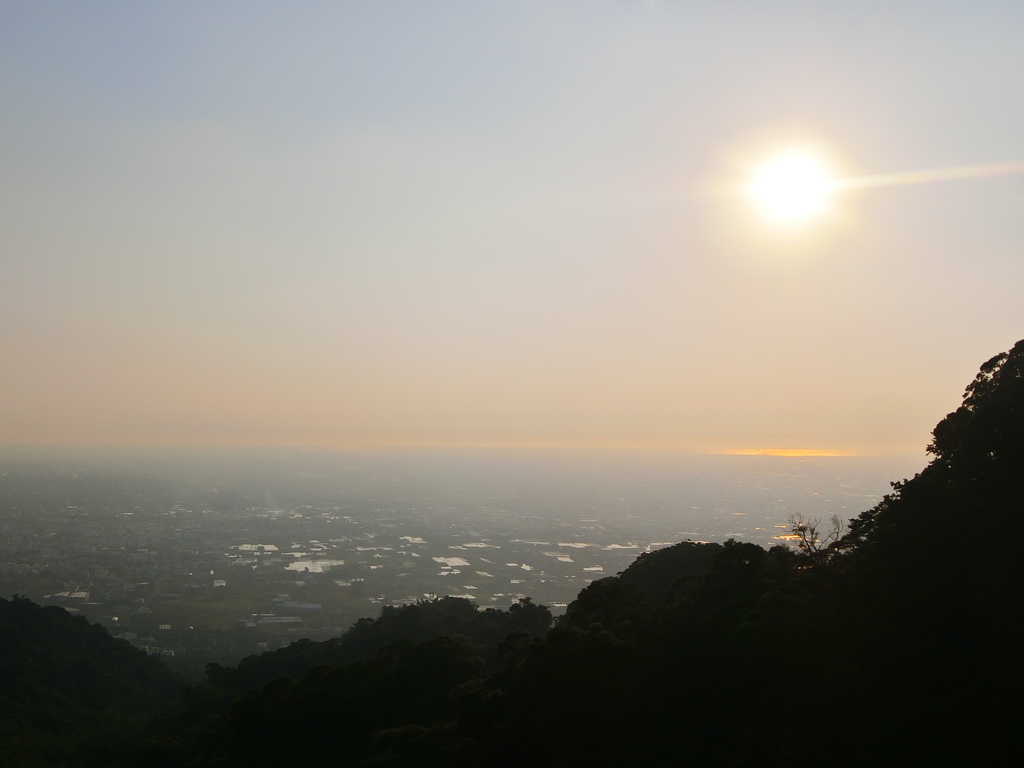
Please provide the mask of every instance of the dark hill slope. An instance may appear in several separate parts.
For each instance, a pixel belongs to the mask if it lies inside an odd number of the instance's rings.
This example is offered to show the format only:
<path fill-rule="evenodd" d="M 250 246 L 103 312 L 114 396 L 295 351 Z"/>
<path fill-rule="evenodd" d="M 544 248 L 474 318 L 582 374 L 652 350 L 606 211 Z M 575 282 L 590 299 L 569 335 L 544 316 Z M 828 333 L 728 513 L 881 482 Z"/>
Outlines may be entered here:
<path fill-rule="evenodd" d="M 6 765 L 72 765 L 89 763 L 87 744 L 120 739 L 150 715 L 176 702 L 184 687 L 178 677 L 168 672 L 162 662 L 130 646 L 127 642 L 110 637 L 105 629 L 56 607 L 43 608 L 26 599 L 17 597 L 10 601 L 0 599 L 0 744 Z"/>
<path fill-rule="evenodd" d="M 297 640 L 284 648 L 243 659 L 236 669 L 209 664 L 205 683 L 193 690 L 187 705 L 152 723 L 153 744 L 144 753 L 147 767 L 179 765 L 202 754 L 201 761 L 225 759 L 248 765 L 276 764 L 293 753 L 307 760 L 331 762 L 367 753 L 369 738 L 379 729 L 410 724 L 432 725 L 451 714 L 450 688 L 496 666 L 502 643 L 510 635 L 524 640 L 545 634 L 552 624 L 550 609 L 523 598 L 505 610 L 490 608 L 483 610 L 467 599 L 448 597 L 401 606 L 385 606 L 377 619 L 362 619 L 340 637 L 325 641 Z M 343 749 L 335 740 L 344 733 Z M 274 740 L 286 732 L 286 741 Z"/>
<path fill-rule="evenodd" d="M 723 549 L 722 544 L 683 542 L 660 550 L 642 554 L 620 574 L 595 581 L 582 590 L 574 601 L 570 604 L 559 624 L 584 629 L 593 624 L 598 624 L 620 636 L 632 637 L 638 626 L 646 622 L 654 609 L 673 602 L 675 593 L 687 590 L 702 582 L 705 576 L 712 571 L 715 558 Z"/>
<path fill-rule="evenodd" d="M 299 678 L 314 667 L 341 664 L 368 657 L 395 640 L 408 639 L 420 641 L 442 636 L 458 640 L 475 647 L 485 661 L 492 661 L 493 650 L 511 632 L 524 632 L 531 636 L 544 635 L 551 625 L 552 615 L 547 607 L 535 604 L 528 598 L 519 601 L 506 610 L 491 608 L 480 610 L 468 599 L 446 597 L 402 606 L 384 606 L 377 619 L 361 619 L 340 637 L 324 641 L 299 640 L 283 648 L 243 659 L 235 669 L 212 664 L 207 667 L 207 682 L 212 686 L 243 692 L 280 677 Z"/>
<path fill-rule="evenodd" d="M 642 554 L 626 569 L 618 577 L 618 581 L 622 584 L 634 586 L 653 607 L 669 601 L 671 591 L 678 581 L 704 576 L 712 571 L 714 559 L 722 549 L 722 545 L 715 543 L 698 543 L 687 541 L 656 551 Z"/>
<path fill-rule="evenodd" d="M 934 742 L 947 758 L 953 745 L 967 753 L 972 738 L 983 737 L 974 748 L 997 742 L 1019 747 L 1020 690 L 1024 684 L 1024 620 L 1024 561 L 1016 533 L 1024 508 L 1024 341 L 987 361 L 965 392 L 963 404 L 936 426 L 929 452 L 935 457 L 920 474 L 899 484 L 880 504 L 852 521 L 836 566 L 843 568 L 850 595 L 850 608 L 844 616 L 847 630 L 856 641 L 860 668 L 871 668 L 872 675 L 851 675 L 848 692 L 851 707 L 869 707 L 877 716 L 868 729 L 869 738 L 893 740 L 898 732 Z"/>

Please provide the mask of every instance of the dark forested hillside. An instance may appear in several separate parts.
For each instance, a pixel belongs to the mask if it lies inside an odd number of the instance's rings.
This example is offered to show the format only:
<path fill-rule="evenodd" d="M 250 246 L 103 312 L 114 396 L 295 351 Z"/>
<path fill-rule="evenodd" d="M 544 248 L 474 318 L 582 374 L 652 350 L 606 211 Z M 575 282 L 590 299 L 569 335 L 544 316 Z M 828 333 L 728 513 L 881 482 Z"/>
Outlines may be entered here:
<path fill-rule="evenodd" d="M 521 600 L 506 611 L 492 608 L 481 611 L 471 602 L 462 598 L 447 597 L 403 606 L 384 606 L 378 619 L 362 619 L 340 637 L 326 641 L 299 640 L 283 648 L 243 659 L 235 669 L 212 664 L 207 667 L 207 682 L 212 686 L 238 691 L 247 690 L 279 677 L 298 678 L 315 667 L 340 664 L 366 657 L 393 641 L 406 639 L 423 640 L 444 636 L 474 647 L 481 658 L 492 662 L 498 645 L 509 633 L 524 632 L 532 636 L 543 635 L 551 625 L 552 616 L 548 608 L 536 605 L 528 598 Z"/>
<path fill-rule="evenodd" d="M 184 682 L 166 670 L 161 661 L 131 647 L 127 642 L 110 637 L 105 629 L 56 607 L 44 608 L 17 596 L 11 600 L 0 599 L 0 745 L 5 765 L 25 765 L 110 764 L 109 751 L 121 742 L 123 734 L 132 731 L 145 717 L 174 704 L 184 689 Z"/>
<path fill-rule="evenodd" d="M 986 362 L 966 390 L 962 405 L 936 425 L 928 451 L 935 457 L 919 475 L 898 484 L 880 504 L 852 521 L 835 566 L 843 570 L 850 599 L 845 618 L 851 637 L 856 639 L 855 657 L 871 673 L 851 680 L 850 699 L 875 716 L 866 725 L 880 747 L 916 734 L 921 742 L 931 742 L 936 758 L 948 758 L 953 750 L 986 752 L 993 744 L 1021 746 L 1019 693 L 1024 679 L 1020 650 L 1024 645 L 1022 558 L 1015 531 L 1024 510 L 1024 341 Z"/>
<path fill-rule="evenodd" d="M 588 585 L 551 629 L 548 610 L 524 600 L 509 611 L 481 610 L 453 598 L 385 610 L 378 619 L 361 621 L 342 637 L 325 643 L 302 642 L 229 668 L 213 665 L 186 705 L 159 717 L 135 737 L 135 765 L 255 766 L 285 763 L 378 766 L 827 766 L 994 765 L 1012 762 L 1021 745 L 1022 572 L 1013 526 L 1024 508 L 1024 342 L 987 362 L 965 393 L 963 405 L 936 426 L 929 465 L 855 520 L 839 540 L 825 541 L 804 526 L 803 547 L 765 549 L 749 543 L 699 544 L 687 542 L 643 556 L 621 574 Z M 77 663 L 122 678 L 125 660 L 104 657 L 98 648 Z M 37 698 L 3 699 L 8 710 L 42 728 Z M 47 709 L 62 696 L 76 696 L 74 707 L 97 707 L 77 689 L 56 693 L 44 687 Z M 27 691 L 61 665 L 33 661 Z"/>

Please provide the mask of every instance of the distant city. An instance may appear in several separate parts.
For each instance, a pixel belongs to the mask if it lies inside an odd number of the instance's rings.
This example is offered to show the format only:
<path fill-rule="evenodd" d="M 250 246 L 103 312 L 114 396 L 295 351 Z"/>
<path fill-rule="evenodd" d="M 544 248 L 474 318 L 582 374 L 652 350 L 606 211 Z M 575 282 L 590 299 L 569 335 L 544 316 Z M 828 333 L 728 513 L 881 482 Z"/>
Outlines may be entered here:
<path fill-rule="evenodd" d="M 280 646 L 295 639 L 336 636 L 360 618 L 377 616 L 381 607 L 452 595 L 503 608 L 527 596 L 559 613 L 588 582 L 620 572 L 640 554 L 681 541 L 745 540 L 767 547 L 786 543 L 790 517 L 846 520 L 873 506 L 894 482 L 924 465 L 905 458 L 648 455 L 597 451 L 415 450 L 358 453 L 277 449 L 106 452 L 7 449 L 0 459 L 0 595 L 18 594 L 79 613 L 138 646 L 166 656 L 184 670 L 197 675 L 205 661 L 236 662 L 242 655 Z"/>

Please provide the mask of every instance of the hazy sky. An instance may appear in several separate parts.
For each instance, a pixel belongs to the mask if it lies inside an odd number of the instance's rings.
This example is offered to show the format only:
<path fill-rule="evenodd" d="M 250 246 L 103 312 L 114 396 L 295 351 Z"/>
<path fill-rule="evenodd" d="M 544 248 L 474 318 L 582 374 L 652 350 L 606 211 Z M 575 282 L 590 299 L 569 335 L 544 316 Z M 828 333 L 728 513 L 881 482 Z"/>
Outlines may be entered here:
<path fill-rule="evenodd" d="M 830 215 L 788 230 L 764 221 L 734 189 L 759 159 L 793 144 L 822 149 L 842 174 L 861 175 L 1024 160 L 1024 2 L 600 2 L 0 2 L 0 443 L 561 444 L 651 445 L 696 450 L 781 447 L 919 453 L 982 362 L 1024 336 L 1024 175 L 1013 175 L 858 190 L 836 199 Z"/>

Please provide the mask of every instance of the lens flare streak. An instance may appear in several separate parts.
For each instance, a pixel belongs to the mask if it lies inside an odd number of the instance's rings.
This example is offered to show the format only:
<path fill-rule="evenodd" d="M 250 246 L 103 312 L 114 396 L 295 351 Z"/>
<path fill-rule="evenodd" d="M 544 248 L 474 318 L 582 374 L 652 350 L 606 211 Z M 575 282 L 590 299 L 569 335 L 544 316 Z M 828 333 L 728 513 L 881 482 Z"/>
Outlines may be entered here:
<path fill-rule="evenodd" d="M 835 179 L 830 182 L 830 187 L 834 190 L 844 190 L 903 185 L 917 184 L 951 180 L 1021 174 L 1024 173 L 1024 162 L 1003 163 L 950 167 L 937 169 L 862 176 Z"/>

